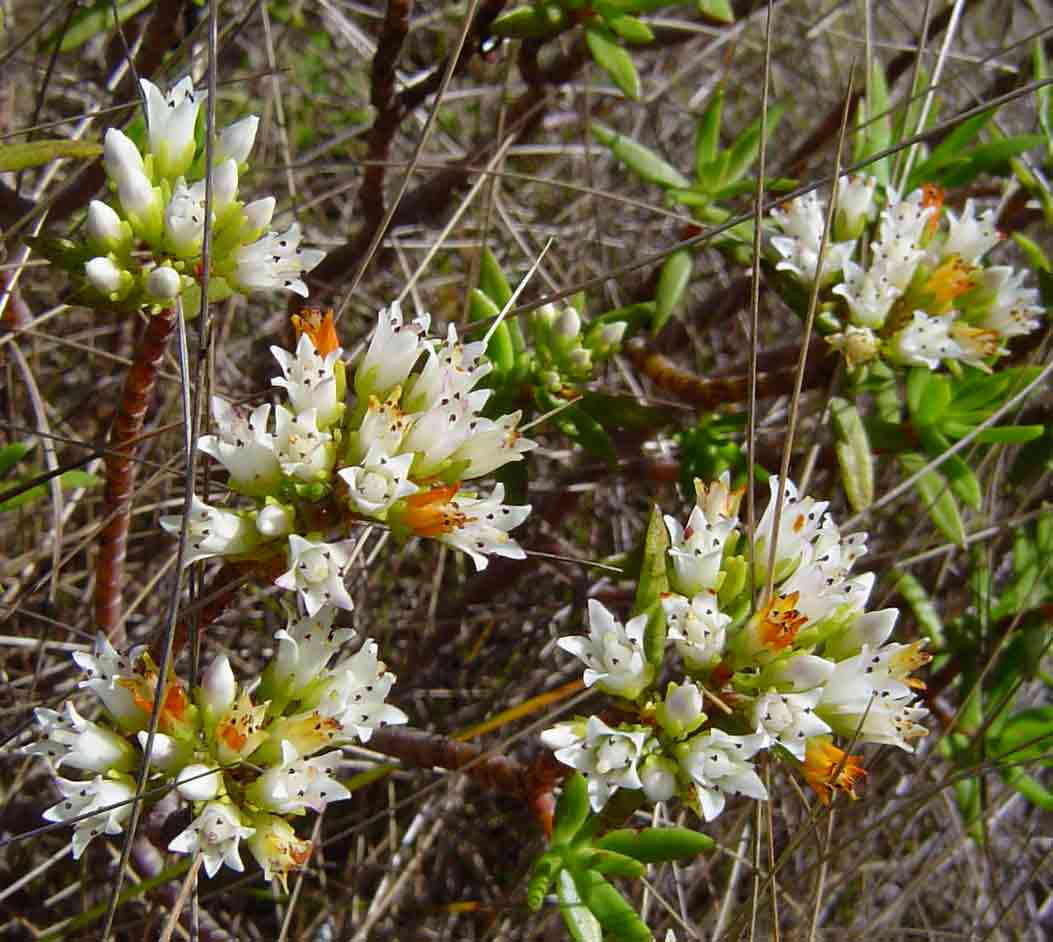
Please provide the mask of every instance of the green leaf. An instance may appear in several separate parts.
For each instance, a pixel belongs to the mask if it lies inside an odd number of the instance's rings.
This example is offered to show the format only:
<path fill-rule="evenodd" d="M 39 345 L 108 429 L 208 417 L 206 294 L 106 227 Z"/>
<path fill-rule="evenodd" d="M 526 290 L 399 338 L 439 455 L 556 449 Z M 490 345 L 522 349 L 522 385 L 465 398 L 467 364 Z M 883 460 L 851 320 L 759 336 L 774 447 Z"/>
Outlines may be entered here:
<path fill-rule="evenodd" d="M 638 44 L 645 44 L 654 40 L 654 34 L 645 23 L 633 16 L 623 15 L 604 18 L 607 25 L 618 37 L 627 42 Z"/>
<path fill-rule="evenodd" d="M 722 185 L 727 185 L 740 179 L 753 164 L 759 155 L 761 139 L 760 132 L 760 120 L 757 119 L 740 135 L 727 151 L 726 162 L 720 180 Z M 786 109 L 784 104 L 778 103 L 769 106 L 766 125 L 766 137 L 770 138 L 778 125 Z"/>
<path fill-rule="evenodd" d="M 578 771 L 564 781 L 562 792 L 556 806 L 551 843 L 555 845 L 567 844 L 572 841 L 589 815 L 590 807 L 586 780 Z"/>
<path fill-rule="evenodd" d="M 935 469 L 929 469 L 922 474 L 914 484 L 934 524 L 948 539 L 961 546 L 965 546 L 965 529 L 955 498 L 947 481 Z M 908 474 L 912 476 L 928 464 L 928 459 L 923 455 L 916 453 L 904 453 L 898 456 L 901 465 Z"/>
<path fill-rule="evenodd" d="M 1053 86 L 1048 84 L 1036 90 L 1036 109 L 1039 125 L 1045 136 L 1049 156 L 1053 160 Z M 1050 68 L 1042 37 L 1037 37 L 1034 42 L 1032 59 L 1033 71 L 1033 80 L 1038 81 L 1043 81 L 1050 78 Z"/>
<path fill-rule="evenodd" d="M 978 433 L 976 441 L 982 444 L 1024 444 L 1040 438 L 1045 433 L 1045 427 L 1040 425 L 1031 425 L 1027 426 L 992 426 Z"/>
<path fill-rule="evenodd" d="M 990 752 L 993 758 L 1000 762 L 1028 763 L 1035 762 L 1048 766 L 1053 764 L 1053 706 L 1042 706 L 1025 709 L 1011 716 L 1000 728 L 997 737 L 989 737 Z"/>
<path fill-rule="evenodd" d="M 621 829 L 609 832 L 596 842 L 595 847 L 616 852 L 646 863 L 653 863 L 677 860 L 687 860 L 712 849 L 716 844 L 711 838 L 691 828 L 675 827 L 635 829 Z"/>
<path fill-rule="evenodd" d="M 874 498 L 874 478 L 873 455 L 866 429 L 855 405 L 844 398 L 834 397 L 831 401 L 831 414 L 835 438 L 835 450 L 841 471 L 842 482 L 851 507 L 857 512 L 862 511 L 872 503 Z"/>
<path fill-rule="evenodd" d="M 715 189 L 719 184 L 719 178 L 709 181 L 706 176 L 706 167 L 716 159 L 719 151 L 722 116 L 725 94 L 724 86 L 721 82 L 707 103 L 699 119 L 695 140 L 695 170 L 698 181 L 708 190 Z"/>
<path fill-rule="evenodd" d="M 495 19 L 490 28 L 495 35 L 523 39 L 536 39 L 548 37 L 559 31 L 565 24 L 565 14 L 557 7 L 536 8 L 532 6 L 514 8 Z"/>
<path fill-rule="evenodd" d="M 944 630 L 939 614 L 921 582 L 908 572 L 901 570 L 894 570 L 895 581 L 892 588 L 900 594 L 910 607 L 923 633 L 938 647 L 944 647 Z"/>
<path fill-rule="evenodd" d="M 860 162 L 888 148 L 892 141 L 892 117 L 889 110 L 890 106 L 888 89 L 884 68 L 875 56 L 868 71 L 866 95 L 860 106 L 865 116 L 865 122 L 860 132 L 858 156 L 855 162 Z M 867 165 L 867 171 L 883 184 L 889 183 L 889 157 L 887 156 Z"/>
<path fill-rule="evenodd" d="M 69 52 L 75 50 L 98 34 L 108 30 L 114 26 L 113 7 L 111 0 L 101 0 L 93 5 L 80 11 L 73 16 L 61 37 L 60 52 Z M 117 21 L 122 24 L 151 5 L 152 0 L 127 0 L 117 6 Z M 45 45 L 50 46 L 58 37 L 58 33 L 53 33 L 45 41 Z"/>
<path fill-rule="evenodd" d="M 63 139 L 47 139 L 23 143 L 0 144 L 0 172 L 17 171 L 32 167 L 43 165 L 60 158 L 94 158 L 102 153 L 101 145 L 93 141 L 82 141 Z"/>
<path fill-rule="evenodd" d="M 1034 241 L 1020 233 L 1014 233 L 1012 237 L 1014 241 L 1024 254 L 1030 267 L 1046 272 L 1053 270 L 1050 260 L 1042 248 Z"/>
<path fill-rule="evenodd" d="M 598 919 L 592 913 L 583 901 L 573 876 L 569 870 L 563 869 L 559 872 L 557 882 L 560 911 L 569 932 L 574 942 L 603 942 L 603 930 Z"/>
<path fill-rule="evenodd" d="M 691 182 L 653 151 L 630 138 L 616 132 L 597 122 L 591 124 L 593 133 L 599 141 L 610 149 L 612 154 L 643 180 L 664 187 L 681 188 L 688 189 Z"/>
<path fill-rule="evenodd" d="M 951 401 L 951 390 L 950 383 L 946 376 L 934 373 L 927 368 L 915 367 L 910 370 L 907 383 L 908 406 L 913 423 L 920 428 L 936 424 L 946 411 Z"/>
<path fill-rule="evenodd" d="M 632 614 L 636 616 L 645 613 L 649 616 L 644 641 L 645 655 L 649 663 L 659 668 L 663 662 L 666 642 L 666 624 L 661 602 L 662 596 L 669 591 L 668 562 L 669 537 L 661 511 L 657 505 L 653 508 L 644 542 L 643 555 Z"/>
<path fill-rule="evenodd" d="M 668 424 L 670 419 L 666 410 L 643 405 L 633 396 L 612 394 L 589 390 L 584 392 L 578 403 L 582 409 L 607 428 L 647 429 L 654 430 Z"/>
<path fill-rule="evenodd" d="M 956 496 L 968 506 L 976 510 L 982 509 L 983 493 L 979 482 L 972 471 L 958 453 L 945 457 L 940 466 L 940 472 L 947 480 Z M 942 456 L 951 446 L 950 441 L 938 431 L 929 427 L 920 429 L 920 437 L 928 455 L 934 458 Z"/>
<path fill-rule="evenodd" d="M 506 278 L 495 257 L 489 248 L 484 248 L 480 258 L 479 283 L 479 289 L 497 306 L 498 310 L 504 307 L 511 299 L 513 292 Z"/>
<path fill-rule="evenodd" d="M 6 474 L 10 470 L 34 447 L 32 444 L 24 442 L 15 442 L 0 448 L 0 475 Z"/>
<path fill-rule="evenodd" d="M 1005 175 L 1009 170 L 1010 159 L 1020 154 L 1039 146 L 1044 142 L 1044 137 L 1037 135 L 1017 135 L 979 146 L 964 154 L 957 160 L 944 166 L 934 175 L 933 180 L 949 188 L 964 186 L 982 174 Z"/>
<path fill-rule="evenodd" d="M 504 321 L 494 330 L 488 343 L 486 353 L 488 358 L 493 362 L 496 373 L 500 376 L 511 372 L 515 364 L 515 352 L 508 322 Z M 473 289 L 469 298 L 469 316 L 472 321 L 485 321 L 499 317 L 500 309 L 487 294 L 478 289 Z"/>
<path fill-rule="evenodd" d="M 655 296 L 655 316 L 652 328 L 653 333 L 657 334 L 667 321 L 682 298 L 689 283 L 693 266 L 693 253 L 687 249 L 682 249 L 671 254 L 662 265 Z"/>
<path fill-rule="evenodd" d="M 553 420 L 563 433 L 590 453 L 612 463 L 616 461 L 617 455 L 612 441 L 606 430 L 600 423 L 577 404 L 572 404 L 554 416 Z"/>
<path fill-rule="evenodd" d="M 631 100 L 639 100 L 641 92 L 640 81 L 630 54 L 615 41 L 610 31 L 596 26 L 587 26 L 585 30 L 586 42 L 595 62 L 606 72 L 622 92 Z"/>
<path fill-rule="evenodd" d="M 1036 806 L 1048 811 L 1053 811 L 1053 793 L 1037 780 L 1018 767 L 1010 767 L 1000 771 L 1003 777 L 1007 783 L 1021 794 L 1030 802 Z"/>
<path fill-rule="evenodd" d="M 653 936 L 630 903 L 609 883 L 593 870 L 574 873 L 574 881 L 577 886 L 581 900 L 598 920 L 604 932 L 620 942 L 652 942 Z"/>
<path fill-rule="evenodd" d="M 527 890 L 527 905 L 530 910 L 535 912 L 539 910 L 543 902 L 545 896 L 563 865 L 563 859 L 560 854 L 550 851 L 543 854 L 538 858 L 533 867 Z"/>
<path fill-rule="evenodd" d="M 949 132 L 947 136 L 932 151 L 927 160 L 914 167 L 907 189 L 908 191 L 928 181 L 936 179 L 941 168 L 957 161 L 995 113 L 992 109 L 966 119 Z"/>
<path fill-rule="evenodd" d="M 729 0 L 698 0 L 698 7 L 700 12 L 705 16 L 721 23 L 730 24 L 734 23 L 734 11 Z"/>
<path fill-rule="evenodd" d="M 637 879 L 645 875 L 646 867 L 638 859 L 615 852 L 606 850 L 593 850 L 589 869 L 601 874 L 630 879 Z"/>

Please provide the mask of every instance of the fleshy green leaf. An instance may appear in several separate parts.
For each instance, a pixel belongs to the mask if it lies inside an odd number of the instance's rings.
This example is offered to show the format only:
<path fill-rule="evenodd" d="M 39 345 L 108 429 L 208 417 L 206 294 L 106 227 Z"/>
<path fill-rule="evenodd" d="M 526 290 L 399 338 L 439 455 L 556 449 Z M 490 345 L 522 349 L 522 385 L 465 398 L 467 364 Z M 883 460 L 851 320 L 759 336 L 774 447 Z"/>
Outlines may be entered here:
<path fill-rule="evenodd" d="M 657 408 L 643 405 L 633 396 L 612 394 L 589 390 L 584 392 L 578 405 L 606 428 L 648 429 L 653 430 L 668 424 L 669 416 L 665 411 Z"/>
<path fill-rule="evenodd" d="M 759 155 L 761 139 L 760 132 L 761 124 L 758 118 L 740 135 L 727 151 L 726 162 L 721 175 L 721 184 L 726 186 L 740 179 L 754 163 Z M 768 139 L 773 134 L 786 110 L 786 105 L 777 103 L 769 106 L 765 129 Z"/>
<path fill-rule="evenodd" d="M 645 44 L 654 40 L 654 34 L 645 23 L 633 16 L 623 15 L 604 18 L 607 26 L 618 36 L 625 41 L 636 44 Z"/>
<path fill-rule="evenodd" d="M 574 880 L 580 894 L 580 898 L 599 922 L 604 932 L 619 942 L 652 942 L 653 936 L 630 903 L 609 883 L 593 870 L 574 873 Z"/>
<path fill-rule="evenodd" d="M 945 375 L 933 373 L 926 368 L 914 367 L 908 375 L 907 389 L 908 403 L 913 423 L 919 427 L 935 425 L 946 411 L 951 401 L 951 391 L 950 382 Z"/>
<path fill-rule="evenodd" d="M 895 570 L 895 581 L 893 587 L 904 599 L 910 607 L 923 633 L 938 647 L 944 647 L 944 633 L 942 621 L 931 599 L 920 581 L 907 571 Z"/>
<path fill-rule="evenodd" d="M 114 24 L 113 7 L 111 0 L 100 0 L 94 4 L 76 13 L 71 19 L 61 37 L 60 52 L 69 52 L 75 50 L 95 36 L 112 28 Z M 117 20 L 122 24 L 151 5 L 152 0 L 128 0 L 117 5 Z M 44 42 L 50 46 L 58 36 L 53 34 Z"/>
<path fill-rule="evenodd" d="M 564 781 L 562 792 L 557 803 L 553 824 L 552 845 L 567 844 L 571 842 L 589 815 L 590 806 L 586 780 L 580 773 L 576 772 Z"/>
<path fill-rule="evenodd" d="M 609 30 L 594 26 L 588 26 L 585 30 L 587 45 L 596 63 L 605 71 L 624 94 L 632 100 L 639 100 L 641 91 L 640 81 L 630 54 L 614 40 L 613 35 Z"/>
<path fill-rule="evenodd" d="M 1053 86 L 1047 84 L 1035 91 L 1036 99 L 1036 110 L 1040 127 L 1045 135 L 1049 157 L 1053 160 Z M 1050 65 L 1045 53 L 1044 43 L 1042 37 L 1037 37 L 1034 42 L 1032 59 L 1033 71 L 1033 80 L 1038 81 L 1047 80 L 1050 76 Z"/>
<path fill-rule="evenodd" d="M 646 874 L 646 867 L 638 859 L 615 852 L 606 850 L 593 850 L 590 865 L 590 869 L 600 874 L 630 879 L 638 879 Z"/>
<path fill-rule="evenodd" d="M 1024 444 L 1035 440 L 1041 437 L 1045 431 L 1045 427 L 1040 425 L 1030 425 L 1028 426 L 992 426 L 978 433 L 976 441 L 982 444 Z"/>
<path fill-rule="evenodd" d="M 574 942 L 603 942 L 603 930 L 598 919 L 593 914 L 582 900 L 580 893 L 573 876 L 569 870 L 561 869 L 557 877 L 558 895 L 561 915 Z"/>
<path fill-rule="evenodd" d="M 652 330 L 657 335 L 681 300 L 689 283 L 693 266 L 693 255 L 689 249 L 682 249 L 671 254 L 664 262 L 661 269 L 655 297 L 655 316 Z"/>
<path fill-rule="evenodd" d="M 707 180 L 705 168 L 716 159 L 720 148 L 720 133 L 725 92 L 723 84 L 720 84 L 708 102 L 699 119 L 695 141 L 695 168 L 698 181 L 704 185 L 707 190 L 715 189 L 719 184 L 719 179 Z"/>
<path fill-rule="evenodd" d="M 31 444 L 23 442 L 14 442 L 0 448 L 0 475 L 5 474 L 13 468 L 33 447 Z"/>
<path fill-rule="evenodd" d="M 711 838 L 693 829 L 681 827 L 660 827 L 662 828 L 622 829 L 609 832 L 596 842 L 596 848 L 614 851 L 645 863 L 652 863 L 690 859 L 713 848 L 715 844 Z"/>
<path fill-rule="evenodd" d="M 532 911 L 539 911 L 545 896 L 563 865 L 563 859 L 561 855 L 550 851 L 538 858 L 533 867 L 527 890 L 527 906 Z"/>
<path fill-rule="evenodd" d="M 965 529 L 956 500 L 947 480 L 935 469 L 929 469 L 922 474 L 914 484 L 934 524 L 950 541 L 965 546 Z M 923 455 L 916 453 L 903 453 L 897 457 L 905 471 L 912 476 L 928 464 L 928 459 Z"/>
<path fill-rule="evenodd" d="M 862 130 L 857 163 L 888 148 L 892 140 L 892 117 L 889 111 L 889 95 L 884 68 L 875 56 L 867 77 L 866 97 L 860 107 L 864 110 L 865 120 Z M 889 156 L 866 165 L 867 172 L 876 177 L 883 185 L 889 182 Z"/>
<path fill-rule="evenodd" d="M 493 362 L 495 371 L 499 375 L 510 373 L 515 364 L 515 353 L 508 322 L 504 321 L 494 331 L 487 346 L 486 355 Z M 469 312 L 471 320 L 476 321 L 492 320 L 500 315 L 500 309 L 489 296 L 479 289 L 473 289 L 470 295 Z"/>
<path fill-rule="evenodd" d="M 989 741 L 989 753 L 999 761 L 1018 763 L 1036 762 L 1045 765 L 1053 765 L 1053 707 L 1043 706 L 1025 709 L 1008 718 L 999 731 L 998 736 Z"/>
<path fill-rule="evenodd" d="M 699 10 L 704 16 L 722 23 L 730 24 L 734 23 L 734 12 L 730 0 L 698 0 L 698 6 Z"/>
<path fill-rule="evenodd" d="M 690 188 L 690 182 L 674 168 L 653 151 L 630 138 L 616 132 L 594 121 L 592 126 L 593 133 L 599 141 L 610 149 L 612 154 L 643 180 L 663 187 L 682 188 Z"/>
<path fill-rule="evenodd" d="M 513 292 L 495 257 L 489 248 L 484 248 L 480 258 L 479 281 L 479 289 L 501 310 L 510 300 Z"/>
<path fill-rule="evenodd" d="M 633 616 L 648 613 L 648 620 L 644 641 L 644 652 L 650 664 L 660 666 L 663 662 L 666 639 L 666 620 L 660 601 L 663 594 L 669 591 L 667 556 L 668 558 L 669 538 L 660 509 L 656 505 L 652 512 L 644 542 L 643 556 L 633 610 Z"/>
<path fill-rule="evenodd" d="M 857 513 L 872 504 L 874 497 L 874 477 L 873 454 L 864 424 L 854 404 L 844 398 L 836 397 L 831 400 L 831 413 L 835 438 L 835 450 L 841 471 L 842 482 L 850 504 Z"/>
<path fill-rule="evenodd" d="M 495 19 L 490 28 L 495 35 L 523 39 L 537 39 L 549 36 L 560 30 L 565 24 L 565 16 L 559 8 L 553 7 L 542 8 L 530 6 L 514 8 Z"/>
<path fill-rule="evenodd" d="M 17 171 L 32 167 L 43 165 L 60 158 L 94 158 L 102 153 L 102 147 L 98 142 L 61 139 L 44 139 L 23 143 L 0 144 L 0 172 Z"/>
<path fill-rule="evenodd" d="M 957 497 L 968 506 L 976 510 L 982 509 L 983 493 L 979 481 L 964 460 L 959 454 L 952 454 L 945 458 L 940 465 L 940 473 L 946 478 Z M 930 457 L 941 457 L 951 446 L 950 441 L 934 428 L 924 427 L 920 432 L 922 443 Z"/>

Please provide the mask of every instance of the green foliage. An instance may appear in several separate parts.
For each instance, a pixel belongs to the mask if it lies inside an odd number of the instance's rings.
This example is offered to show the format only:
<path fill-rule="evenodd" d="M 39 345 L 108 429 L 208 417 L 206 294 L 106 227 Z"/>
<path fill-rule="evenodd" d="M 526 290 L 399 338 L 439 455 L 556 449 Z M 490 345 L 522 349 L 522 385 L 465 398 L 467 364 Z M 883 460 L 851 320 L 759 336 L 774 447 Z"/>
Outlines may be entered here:
<path fill-rule="evenodd" d="M 644 639 L 645 656 L 651 664 L 660 667 L 663 661 L 666 641 L 666 619 L 661 603 L 662 596 L 669 591 L 668 562 L 669 536 L 660 508 L 655 506 L 652 511 L 645 537 L 643 555 L 634 602 L 633 615 L 648 613 L 648 622 Z"/>
<path fill-rule="evenodd" d="M 586 781 L 580 773 L 575 773 L 565 781 L 556 809 L 550 848 L 535 861 L 527 891 L 527 902 L 530 910 L 539 910 L 550 888 L 555 886 L 562 916 L 572 939 L 601 941 L 605 938 L 626 942 L 648 942 L 654 937 L 631 904 L 605 877 L 612 876 L 636 880 L 644 875 L 646 864 L 688 860 L 715 847 L 712 839 L 692 829 L 677 827 L 612 830 L 598 839 L 593 838 L 603 819 L 591 815 Z"/>
<path fill-rule="evenodd" d="M 64 31 L 60 35 L 57 31 L 47 36 L 42 44 L 46 47 L 52 46 L 57 39 L 60 43 L 59 51 L 64 53 L 74 51 L 99 34 L 114 28 L 114 13 L 116 9 L 116 22 L 121 25 L 150 6 L 153 0 L 126 0 L 115 5 L 112 0 L 96 0 L 98 1 L 77 11 L 71 18 Z"/>
<path fill-rule="evenodd" d="M 835 450 L 841 473 L 842 482 L 850 504 L 855 511 L 862 511 L 872 503 L 874 498 L 874 466 L 873 455 L 865 425 L 854 404 L 841 397 L 834 397 L 831 401 L 831 416 L 834 433 Z"/>
<path fill-rule="evenodd" d="M 662 265 L 655 297 L 655 315 L 652 331 L 656 334 L 666 322 L 682 299 L 690 280 L 693 266 L 692 253 L 688 250 L 680 250 L 671 254 Z"/>
<path fill-rule="evenodd" d="M 27 506 L 47 496 L 48 484 L 46 480 L 32 483 L 43 475 L 42 469 L 35 466 L 26 467 L 18 474 L 8 479 L 10 473 L 34 447 L 31 442 L 16 442 L 0 447 L 0 477 L 5 478 L 0 485 L 0 513 Z M 61 473 L 58 479 L 63 490 L 94 487 L 101 483 L 101 478 L 79 469 L 73 469 Z"/>
<path fill-rule="evenodd" d="M 701 417 L 696 425 L 678 432 L 677 438 L 680 448 L 680 486 L 686 494 L 694 494 L 694 480 L 715 481 L 726 471 L 730 471 L 734 480 L 739 483 L 746 471 L 746 456 L 740 443 L 745 429 L 746 413 L 710 413 Z M 757 467 L 757 479 L 767 481 L 767 472 Z"/>
<path fill-rule="evenodd" d="M 883 65 L 875 57 L 867 74 L 866 93 L 857 111 L 857 122 L 859 126 L 854 142 L 853 162 L 858 164 L 890 147 L 892 140 L 892 118 L 890 112 L 889 94 Z M 884 184 L 889 183 L 890 159 L 887 155 L 866 165 L 866 171 Z"/>
<path fill-rule="evenodd" d="M 93 159 L 102 153 L 101 145 L 93 141 L 58 139 L 42 139 L 24 143 L 16 143 L 0 144 L 0 172 L 17 171 L 46 164 L 56 159 L 64 158 Z"/>

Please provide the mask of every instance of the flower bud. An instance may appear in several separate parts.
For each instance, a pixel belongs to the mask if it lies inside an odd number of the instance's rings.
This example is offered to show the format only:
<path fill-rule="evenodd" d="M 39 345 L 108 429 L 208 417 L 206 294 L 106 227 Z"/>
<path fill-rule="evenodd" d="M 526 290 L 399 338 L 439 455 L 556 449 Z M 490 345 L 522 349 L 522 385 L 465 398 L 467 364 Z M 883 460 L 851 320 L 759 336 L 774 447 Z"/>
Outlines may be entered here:
<path fill-rule="evenodd" d="M 534 310 L 532 314 L 532 319 L 540 326 L 549 326 L 553 324 L 557 316 L 557 310 L 553 304 L 548 303 Z"/>
<path fill-rule="evenodd" d="M 600 329 L 599 334 L 600 343 L 605 348 L 612 347 L 620 343 L 627 329 L 627 323 L 624 321 L 616 321 L 611 323 L 603 324 Z"/>
<path fill-rule="evenodd" d="M 181 292 L 182 280 L 178 272 L 168 266 L 159 266 L 150 271 L 146 279 L 146 290 L 153 297 L 165 301 L 173 300 Z"/>
<path fill-rule="evenodd" d="M 295 520 L 295 514 L 291 508 L 278 504 L 268 504 L 257 513 L 256 520 L 256 527 L 260 534 L 266 538 L 275 538 L 284 536 L 293 531 Z"/>
<path fill-rule="evenodd" d="M 85 274 L 88 281 L 95 290 L 104 295 L 109 296 L 118 292 L 121 288 L 122 272 L 108 256 L 99 256 L 88 261 L 85 266 Z"/>
<path fill-rule="evenodd" d="M 254 144 L 259 124 L 259 118 L 254 115 L 250 115 L 223 129 L 219 134 L 217 144 L 217 162 L 228 158 L 233 159 L 239 166 L 246 162 Z"/>
<path fill-rule="evenodd" d="M 202 675 L 199 689 L 201 706 L 214 717 L 229 709 L 234 702 L 237 690 L 237 684 L 227 655 L 219 655 L 212 662 Z"/>
<path fill-rule="evenodd" d="M 270 224 L 276 204 L 276 200 L 272 195 L 254 201 L 245 206 L 243 210 L 245 230 L 253 233 L 261 231 Z"/>
<path fill-rule="evenodd" d="M 151 765 L 162 770 L 170 773 L 182 768 L 190 757 L 191 751 L 187 745 L 169 736 L 159 732 L 154 735 L 151 751 Z M 149 736 L 147 730 L 140 730 L 137 735 L 140 747 L 145 751 Z"/>
<path fill-rule="evenodd" d="M 679 685 L 671 681 L 668 686 L 664 700 L 657 705 L 656 716 L 660 725 L 672 738 L 680 738 L 696 729 L 706 718 L 703 709 L 704 703 L 702 693 L 696 685 L 689 682 Z"/>
<path fill-rule="evenodd" d="M 176 787 L 179 794 L 188 801 L 206 801 L 212 799 L 219 793 L 222 782 L 222 777 L 218 771 L 210 766 L 202 764 L 192 764 L 183 768 L 178 777 Z"/>
<path fill-rule="evenodd" d="M 643 789 L 649 800 L 654 801 L 665 801 L 671 799 L 678 792 L 677 769 L 677 763 L 667 758 L 655 755 L 651 755 L 645 760 L 640 769 L 640 778 L 643 785 Z"/>
<path fill-rule="evenodd" d="M 573 307 L 569 306 L 563 310 L 554 325 L 554 330 L 557 335 L 565 340 L 569 340 L 578 336 L 581 330 L 581 319 L 577 311 Z"/>
<path fill-rule="evenodd" d="M 112 128 L 107 131 L 104 141 L 104 163 L 108 176 L 115 184 L 122 209 L 134 232 L 148 242 L 157 243 L 161 236 L 163 207 L 161 201 L 159 191 L 155 189 L 146 175 L 142 157 L 134 143 L 119 130 Z"/>
<path fill-rule="evenodd" d="M 592 357 L 589 350 L 583 348 L 579 348 L 570 352 L 567 359 L 570 369 L 576 374 L 581 375 L 585 375 L 591 372 L 592 368 Z"/>
<path fill-rule="evenodd" d="M 112 252 L 119 253 L 124 251 L 129 247 L 131 240 L 130 229 L 110 206 L 98 200 L 92 200 L 89 206 L 85 226 L 86 234 L 89 245 L 101 254 Z"/>
<path fill-rule="evenodd" d="M 212 194 L 213 200 L 213 212 L 218 213 L 233 202 L 237 195 L 238 183 L 238 175 L 237 162 L 232 158 L 222 162 L 214 169 L 212 178 L 213 186 Z"/>

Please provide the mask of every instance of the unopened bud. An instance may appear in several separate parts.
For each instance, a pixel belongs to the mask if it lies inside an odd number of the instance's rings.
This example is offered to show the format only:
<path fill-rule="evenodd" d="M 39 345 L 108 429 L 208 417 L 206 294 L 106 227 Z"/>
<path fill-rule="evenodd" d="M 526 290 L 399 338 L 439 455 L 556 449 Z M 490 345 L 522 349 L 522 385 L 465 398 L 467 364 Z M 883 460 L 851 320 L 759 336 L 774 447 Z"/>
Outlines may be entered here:
<path fill-rule="evenodd" d="M 150 271 L 146 279 L 146 290 L 152 297 L 166 301 L 173 299 L 181 292 L 182 280 L 178 272 L 168 266 L 159 266 Z"/>
<path fill-rule="evenodd" d="M 104 295 L 108 296 L 119 291 L 121 284 L 121 271 L 108 256 L 101 256 L 89 260 L 85 265 L 85 274 L 88 281 L 95 290 Z"/>
<path fill-rule="evenodd" d="M 85 226 L 85 230 L 89 246 L 102 253 L 122 251 L 127 248 L 131 240 L 130 229 L 110 206 L 98 200 L 92 200 L 89 206 Z"/>
<path fill-rule="evenodd" d="M 237 684 L 227 655 L 219 655 L 212 662 L 202 675 L 200 685 L 200 699 L 202 707 L 215 716 L 227 711 L 234 702 L 237 690 Z"/>
<path fill-rule="evenodd" d="M 259 118 L 253 114 L 234 123 L 221 131 L 218 138 L 217 147 L 219 154 L 217 160 L 232 159 L 239 165 L 246 162 L 254 144 L 259 124 Z"/>
<path fill-rule="evenodd" d="M 257 529 L 261 535 L 267 538 L 277 538 L 292 532 L 295 520 L 293 509 L 277 504 L 269 504 L 261 509 L 256 516 L 256 523 Z"/>
<path fill-rule="evenodd" d="M 219 792 L 222 780 L 218 770 L 203 764 L 193 764 L 185 767 L 179 774 L 176 788 L 180 795 L 188 801 L 206 801 L 215 797 Z"/>
<path fill-rule="evenodd" d="M 563 311 L 555 322 L 554 329 L 557 335 L 564 339 L 569 340 L 578 336 L 581 330 L 581 318 L 577 311 L 572 307 L 568 306 Z"/>

